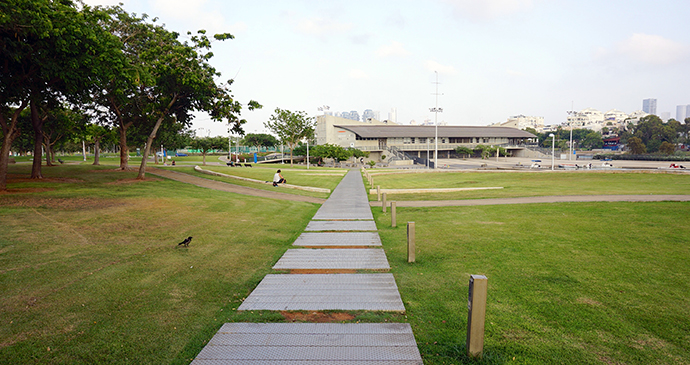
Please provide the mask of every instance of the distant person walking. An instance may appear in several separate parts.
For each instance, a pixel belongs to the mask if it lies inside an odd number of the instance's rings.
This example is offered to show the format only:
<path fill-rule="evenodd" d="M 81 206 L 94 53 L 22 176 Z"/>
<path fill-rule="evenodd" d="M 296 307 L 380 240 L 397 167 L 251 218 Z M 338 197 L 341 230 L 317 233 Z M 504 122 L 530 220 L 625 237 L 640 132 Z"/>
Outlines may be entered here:
<path fill-rule="evenodd" d="M 276 187 L 281 183 L 286 183 L 286 182 L 285 178 L 281 175 L 281 171 L 279 168 L 276 173 L 274 175 L 273 182 L 273 186 Z"/>

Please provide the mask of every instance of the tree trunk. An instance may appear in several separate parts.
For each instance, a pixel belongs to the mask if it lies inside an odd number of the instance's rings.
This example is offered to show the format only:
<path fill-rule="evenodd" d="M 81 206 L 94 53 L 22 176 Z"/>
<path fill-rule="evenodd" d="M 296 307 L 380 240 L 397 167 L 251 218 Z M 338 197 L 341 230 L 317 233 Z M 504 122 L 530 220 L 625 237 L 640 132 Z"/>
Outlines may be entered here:
<path fill-rule="evenodd" d="M 159 117 L 155 124 L 153 129 L 148 138 L 137 178 L 135 179 L 142 180 L 145 178 L 145 172 L 147 157 L 151 149 L 152 143 L 156 136 L 157 131 L 168 112 L 177 100 L 177 95 L 172 97 L 170 102 L 165 110 Z"/>
<path fill-rule="evenodd" d="M 129 157 L 128 152 L 126 132 L 127 132 L 127 125 L 120 125 L 119 129 L 120 133 L 120 170 L 127 170 L 128 166 L 128 161 Z"/>
<path fill-rule="evenodd" d="M 4 115 L 0 115 L 0 126 L 2 127 L 3 135 L 3 142 L 0 148 L 0 191 L 7 190 L 7 178 L 9 158 L 12 142 L 19 136 L 19 132 L 17 128 L 18 119 L 20 114 L 27 106 L 27 102 L 25 99 L 18 108 L 14 112 L 11 118 L 9 125 L 7 123 Z"/>
<path fill-rule="evenodd" d="M 54 154 L 52 150 L 52 147 L 50 137 L 46 134 L 44 132 L 43 137 L 43 143 L 45 148 L 46 160 L 46 165 L 49 166 L 54 166 L 53 161 L 54 163 Z"/>
<path fill-rule="evenodd" d="M 43 139 L 42 124 L 43 124 L 41 119 L 39 116 L 35 98 L 30 101 L 31 120 L 34 131 L 34 141 L 33 162 L 32 166 L 31 179 L 41 179 L 42 177 L 41 164 L 42 166 L 42 143 Z"/>
<path fill-rule="evenodd" d="M 95 139 L 94 144 L 94 161 L 92 165 L 100 165 L 99 160 L 100 151 L 99 144 L 100 143 L 99 139 Z"/>
<path fill-rule="evenodd" d="M 165 116 L 161 116 L 157 121 L 152 131 L 147 140 L 145 149 L 140 166 L 138 175 L 136 179 L 141 180 L 145 179 L 145 172 L 147 160 L 147 157 L 150 152 L 152 143 L 161 124 Z"/>
<path fill-rule="evenodd" d="M 205 166 L 206 166 L 206 152 L 204 151 L 202 151 L 202 165 Z"/>

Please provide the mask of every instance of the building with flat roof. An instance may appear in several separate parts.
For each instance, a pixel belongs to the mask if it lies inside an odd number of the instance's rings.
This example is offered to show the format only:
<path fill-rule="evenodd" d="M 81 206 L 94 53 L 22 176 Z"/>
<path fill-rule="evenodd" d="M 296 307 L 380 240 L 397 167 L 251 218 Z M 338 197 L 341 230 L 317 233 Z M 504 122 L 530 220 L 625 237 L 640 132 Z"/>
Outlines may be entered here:
<path fill-rule="evenodd" d="M 345 147 L 350 147 L 370 152 L 370 159 L 380 159 L 382 154 L 390 157 L 392 150 L 404 152 L 414 157 L 427 159 L 428 154 L 434 155 L 436 126 L 423 126 L 390 124 L 373 119 L 366 123 L 325 115 L 317 117 L 316 135 L 318 144 L 333 144 Z M 439 159 L 453 156 L 456 148 L 461 146 L 473 148 L 478 145 L 501 146 L 516 156 L 526 155 L 526 148 L 529 143 L 536 143 L 536 136 L 523 130 L 507 127 L 463 126 L 438 126 L 438 143 Z"/>
<path fill-rule="evenodd" d="M 643 106 L 642 110 L 647 113 L 650 114 L 656 115 L 657 113 L 657 99 L 653 98 L 648 98 L 650 99 L 644 99 L 643 102 Z"/>

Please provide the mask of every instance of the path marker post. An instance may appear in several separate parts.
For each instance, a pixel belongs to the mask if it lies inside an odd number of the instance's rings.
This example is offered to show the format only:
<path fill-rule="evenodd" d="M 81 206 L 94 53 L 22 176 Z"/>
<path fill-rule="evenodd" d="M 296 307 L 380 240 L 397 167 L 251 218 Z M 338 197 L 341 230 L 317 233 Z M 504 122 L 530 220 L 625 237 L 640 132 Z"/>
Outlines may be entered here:
<path fill-rule="evenodd" d="M 483 275 L 471 275 L 469 283 L 468 310 L 467 332 L 466 345 L 469 357 L 476 358 L 481 358 L 483 353 L 485 321 L 487 290 L 488 278 Z"/>
<path fill-rule="evenodd" d="M 391 227 L 397 227 L 396 210 L 396 203 L 397 202 L 393 201 L 391 203 Z"/>
<path fill-rule="evenodd" d="M 381 201 L 381 192 L 380 185 L 378 185 L 376 186 L 377 194 L 377 201 Z"/>
<path fill-rule="evenodd" d="M 386 202 L 387 198 L 387 194 L 386 193 L 382 193 L 382 212 L 385 213 L 386 213 L 387 208 L 387 204 Z"/>
<path fill-rule="evenodd" d="M 415 262 L 415 222 L 408 222 L 407 224 L 408 258 L 408 263 L 412 263 Z"/>

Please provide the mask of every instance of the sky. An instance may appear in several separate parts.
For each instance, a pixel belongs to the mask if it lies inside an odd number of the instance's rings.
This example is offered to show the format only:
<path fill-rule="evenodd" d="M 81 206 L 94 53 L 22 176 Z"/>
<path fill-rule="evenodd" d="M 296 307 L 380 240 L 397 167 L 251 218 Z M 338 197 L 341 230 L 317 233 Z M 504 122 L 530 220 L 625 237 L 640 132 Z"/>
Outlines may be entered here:
<path fill-rule="evenodd" d="M 657 98 L 657 115 L 667 111 L 675 118 L 676 105 L 690 104 L 690 0 L 429 0 L 425 1 L 333 0 L 248 1 L 226 0 L 85 0 L 89 5 L 114 5 L 120 1 L 127 12 L 155 16 L 167 29 L 184 34 L 203 29 L 212 34 L 230 32 L 236 39 L 213 43 L 211 64 L 222 73 L 220 81 L 235 80 L 231 88 L 236 100 L 244 104 L 254 99 L 264 106 L 260 111 L 242 111 L 245 133 L 268 133 L 264 125 L 276 108 L 306 112 L 311 116 L 322 114 L 317 108 L 329 105 L 331 112 L 356 111 L 361 115 L 366 108 L 378 111 L 383 120 L 394 107 L 399 125 L 435 119 L 429 109 L 437 105 L 444 110 L 438 114 L 438 121 L 451 125 L 483 126 L 504 121 L 515 115 L 542 116 L 546 125 L 564 123 L 569 110 L 593 108 L 605 111 L 616 109 L 629 113 L 642 109 L 642 99 Z M 199 113 L 193 124 L 198 135 L 228 135 L 227 126 Z"/>

